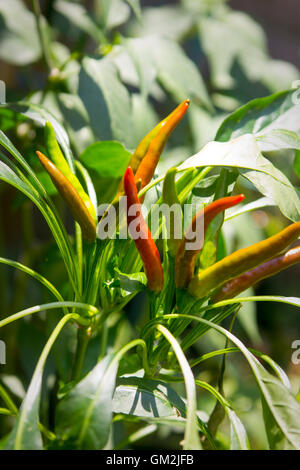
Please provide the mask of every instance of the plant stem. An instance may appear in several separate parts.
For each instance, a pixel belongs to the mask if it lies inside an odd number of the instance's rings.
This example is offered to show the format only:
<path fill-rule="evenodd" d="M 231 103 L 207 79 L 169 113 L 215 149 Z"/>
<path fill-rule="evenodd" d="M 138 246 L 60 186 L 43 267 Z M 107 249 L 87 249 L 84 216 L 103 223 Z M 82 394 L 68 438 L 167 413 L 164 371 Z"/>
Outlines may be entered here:
<path fill-rule="evenodd" d="M 49 72 L 51 72 L 52 68 L 52 63 L 51 54 L 46 35 L 45 34 L 45 25 L 42 25 L 42 17 L 41 13 L 39 0 L 32 0 L 32 7 L 34 12 L 39 38 L 42 50 L 43 58 Z"/>
<path fill-rule="evenodd" d="M 91 335 L 91 331 L 89 327 L 88 328 L 84 327 L 79 327 L 77 334 L 77 345 L 74 359 L 71 380 L 78 380 L 80 377 L 85 356 L 87 348 L 88 343 Z"/>

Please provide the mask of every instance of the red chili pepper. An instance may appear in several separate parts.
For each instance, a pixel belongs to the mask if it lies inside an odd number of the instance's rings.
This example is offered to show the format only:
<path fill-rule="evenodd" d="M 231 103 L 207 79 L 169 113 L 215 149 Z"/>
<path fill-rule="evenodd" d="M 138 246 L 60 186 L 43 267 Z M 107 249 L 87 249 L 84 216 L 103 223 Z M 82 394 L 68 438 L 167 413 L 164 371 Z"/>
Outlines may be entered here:
<path fill-rule="evenodd" d="M 150 291 L 160 292 L 163 287 L 163 272 L 159 253 L 148 226 L 145 221 L 142 215 L 141 206 L 139 199 L 132 169 L 128 167 L 125 172 L 123 181 L 124 185 L 125 194 L 127 197 L 127 222 L 131 235 L 133 235 L 132 231 L 130 227 L 133 222 L 135 227 L 135 232 L 139 234 L 138 238 L 134 237 L 134 241 L 143 262 L 144 267 L 148 283 L 147 285 Z M 130 212 L 130 208 L 135 204 L 135 212 L 133 216 Z"/>
<path fill-rule="evenodd" d="M 151 142 L 145 155 L 141 161 L 135 174 L 135 180 L 141 180 L 141 188 L 147 185 L 151 180 L 163 149 L 171 133 L 182 119 L 186 112 L 191 101 L 187 99 L 180 104 L 164 121 L 158 133 Z"/>
<path fill-rule="evenodd" d="M 223 285 L 223 287 L 213 296 L 212 301 L 215 302 L 228 299 L 233 298 L 258 282 L 275 274 L 299 262 L 300 262 L 300 246 L 290 249 L 280 256 L 274 258 L 235 278 Z"/>
<path fill-rule="evenodd" d="M 217 200 L 208 205 L 202 210 L 199 211 L 194 217 L 187 231 L 184 239 L 180 245 L 175 260 L 175 283 L 178 288 L 186 288 L 191 280 L 194 274 L 196 259 L 203 246 L 205 234 L 210 223 L 218 214 L 229 208 L 234 206 L 242 201 L 245 196 L 241 194 L 241 195 L 225 197 Z M 203 238 L 200 240 L 196 249 L 187 249 L 187 244 L 195 242 L 196 239 L 195 232 L 197 226 L 200 226 L 203 217 Z"/>

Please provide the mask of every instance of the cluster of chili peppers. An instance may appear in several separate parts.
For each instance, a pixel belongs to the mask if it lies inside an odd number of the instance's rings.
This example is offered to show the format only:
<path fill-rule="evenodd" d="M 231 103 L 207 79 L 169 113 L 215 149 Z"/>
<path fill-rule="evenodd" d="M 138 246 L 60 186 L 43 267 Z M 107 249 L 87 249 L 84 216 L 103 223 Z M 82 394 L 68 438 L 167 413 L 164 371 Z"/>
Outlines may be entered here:
<path fill-rule="evenodd" d="M 276 273 L 300 261 L 300 246 L 286 250 L 300 236 L 300 222 L 292 224 L 277 234 L 265 240 L 234 252 L 195 275 L 196 261 L 203 247 L 205 235 L 210 224 L 217 215 L 239 203 L 245 198 L 241 195 L 225 197 L 214 201 L 196 214 L 182 239 L 175 239 L 172 229 L 174 225 L 171 220 L 171 230 L 168 241 L 169 255 L 174 259 L 175 273 L 175 284 L 178 289 L 186 289 L 190 295 L 198 299 L 208 296 L 214 302 L 234 297 L 259 281 Z M 151 181 L 162 151 L 169 136 L 183 117 L 189 105 L 189 100 L 185 100 L 167 117 L 162 121 L 140 142 L 131 159 L 120 185 L 115 201 L 124 193 L 127 197 L 127 221 L 129 229 L 132 222 L 135 222 L 135 229 L 140 235 L 134 242 L 141 257 L 147 279 L 148 290 L 158 293 L 163 289 L 164 283 L 163 271 L 159 253 L 147 224 L 142 216 L 141 205 L 143 198 L 138 198 L 137 184 L 141 190 Z M 61 151 L 50 123 L 46 123 L 45 130 L 46 149 L 51 160 L 38 151 L 38 158 L 50 176 L 57 189 L 70 208 L 75 219 L 81 225 L 83 236 L 89 241 L 95 240 L 97 217 L 90 199 L 76 176 L 71 170 Z M 163 201 L 169 205 L 179 203 L 175 181 L 176 169 L 170 169 L 166 175 L 163 188 Z M 192 236 L 199 222 L 203 222 L 203 236 L 195 249 L 190 249 L 189 245 L 193 240 Z M 132 216 L 130 209 L 132 205 L 138 208 Z"/>

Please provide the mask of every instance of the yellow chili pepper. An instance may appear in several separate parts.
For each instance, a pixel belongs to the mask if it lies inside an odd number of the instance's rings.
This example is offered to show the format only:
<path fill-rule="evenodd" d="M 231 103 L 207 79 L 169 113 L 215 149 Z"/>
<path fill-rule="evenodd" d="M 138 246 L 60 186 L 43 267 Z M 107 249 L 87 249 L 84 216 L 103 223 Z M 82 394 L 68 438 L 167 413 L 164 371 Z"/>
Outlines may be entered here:
<path fill-rule="evenodd" d="M 96 237 L 96 224 L 85 204 L 75 187 L 59 169 L 44 155 L 38 151 L 36 153 L 41 163 L 50 176 L 58 191 L 69 207 L 75 220 L 80 224 L 83 235 L 88 241 L 93 241 Z"/>

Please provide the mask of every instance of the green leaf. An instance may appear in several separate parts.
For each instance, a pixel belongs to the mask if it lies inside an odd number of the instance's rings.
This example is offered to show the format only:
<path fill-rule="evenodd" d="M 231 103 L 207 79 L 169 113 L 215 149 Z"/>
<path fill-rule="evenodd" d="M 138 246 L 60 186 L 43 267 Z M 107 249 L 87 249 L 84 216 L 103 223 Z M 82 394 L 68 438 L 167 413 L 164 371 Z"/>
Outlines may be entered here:
<path fill-rule="evenodd" d="M 93 37 L 97 42 L 102 39 L 103 35 L 99 28 L 95 22 L 92 17 L 83 5 L 77 4 L 73 2 L 63 0 L 59 0 L 54 3 L 54 9 L 58 15 L 61 15 L 65 21 L 73 26 L 86 33 Z M 76 32 L 78 36 L 78 29 Z M 68 34 L 70 33 L 68 29 Z"/>
<path fill-rule="evenodd" d="M 129 93 L 125 87 L 120 81 L 117 69 L 111 60 L 107 57 L 103 59 L 93 59 L 86 56 L 83 60 L 79 75 L 78 93 L 88 113 L 91 127 L 97 139 L 102 140 L 110 140 L 115 139 L 120 141 L 130 149 L 133 145 L 133 135 L 131 117 L 131 106 Z"/>
<path fill-rule="evenodd" d="M 300 405 L 290 390 L 284 386 L 282 382 L 267 372 L 255 357 L 237 337 L 223 328 L 199 317 L 188 315 L 166 315 L 166 318 L 185 317 L 210 326 L 217 331 L 226 337 L 238 347 L 248 362 L 251 368 L 263 398 L 264 415 L 268 438 L 271 449 L 300 449 Z"/>
<path fill-rule="evenodd" d="M 288 130 L 282 129 L 275 129 L 269 132 L 265 135 L 263 134 L 259 135 L 256 139 L 260 148 L 264 152 L 268 152 L 278 150 L 293 149 L 300 150 L 300 139 L 296 133 Z"/>
<path fill-rule="evenodd" d="M 141 10 L 140 0 L 125 0 L 130 6 L 132 9 L 134 13 L 139 20 L 141 20 L 142 11 Z"/>
<path fill-rule="evenodd" d="M 158 418 L 159 417 L 186 415 L 186 407 L 184 402 L 174 390 L 167 384 L 163 382 L 144 378 L 134 377 L 122 377 L 118 379 L 116 388 L 113 399 L 113 412 L 118 413 L 130 414 L 134 416 Z"/>
<path fill-rule="evenodd" d="M 20 408 L 17 419 L 11 432 L 5 444 L 5 449 L 10 450 L 43 450 L 43 444 L 39 428 L 39 408 L 43 373 L 46 361 L 49 354 L 54 343 L 62 329 L 68 321 L 70 321 L 73 316 L 71 313 L 63 317 L 54 329 L 47 342 L 43 350 L 36 367 L 25 397 Z"/>
<path fill-rule="evenodd" d="M 86 377 L 77 384 L 72 391 L 65 396 L 58 405 L 56 413 L 56 431 L 58 438 L 64 441 L 71 441 L 77 448 L 81 449 L 98 450 L 104 447 L 108 439 L 109 435 L 112 416 L 112 398 L 115 386 L 116 375 L 118 367 L 118 363 L 114 359 L 114 355 L 112 354 L 107 356 L 91 370 Z"/>
<path fill-rule="evenodd" d="M 180 5 L 160 5 L 158 4 L 153 7 L 143 8 L 142 22 L 136 22 L 129 24 L 129 32 L 131 37 L 160 36 L 166 37 L 175 41 L 178 42 L 188 33 L 193 25 L 193 15 Z"/>
<path fill-rule="evenodd" d="M 17 113 L 22 115 L 44 126 L 46 121 L 50 121 L 54 129 L 58 141 L 62 148 L 65 156 L 71 168 L 73 168 L 73 157 L 68 136 L 63 126 L 54 118 L 52 114 L 47 111 L 43 106 L 30 102 L 21 101 L 16 103 L 1 105 L 4 107 L 12 110 Z"/>
<path fill-rule="evenodd" d="M 298 90 L 287 90 L 262 98 L 255 99 L 238 109 L 225 119 L 221 125 L 216 135 L 215 140 L 224 142 L 248 133 L 252 133 L 258 137 L 258 143 L 260 146 L 260 136 L 263 136 L 261 145 L 263 146 L 263 140 L 268 140 L 269 144 L 278 141 L 278 133 L 280 129 L 281 139 L 285 139 L 285 149 L 287 136 L 283 137 L 282 133 L 288 131 L 296 134 L 300 137 L 300 125 L 298 117 L 300 112 L 300 105 L 296 95 Z"/>
<path fill-rule="evenodd" d="M 257 92 L 261 91 L 262 85 L 271 91 L 277 91 L 287 87 L 298 77 L 296 68 L 285 62 L 272 60 L 268 55 L 266 36 L 262 27 L 248 15 L 242 12 L 230 10 L 229 8 L 211 10 L 211 14 L 202 16 L 199 22 L 199 32 L 201 44 L 208 58 L 214 87 L 224 89 L 243 88 L 242 78 L 254 87 L 259 84 Z"/>
<path fill-rule="evenodd" d="M 295 172 L 300 180 L 300 151 L 296 151 L 294 162 L 294 168 Z"/>
<path fill-rule="evenodd" d="M 188 97 L 211 110 L 211 103 L 203 80 L 196 66 L 186 55 L 181 47 L 175 42 L 169 39 L 153 36 L 143 38 L 124 40 L 124 45 L 135 65 L 140 81 L 140 86 L 144 94 L 148 94 L 155 79 L 173 96 L 175 100 L 181 102 Z M 147 60 L 145 65 L 145 55 Z"/>
<path fill-rule="evenodd" d="M 249 450 L 249 443 L 246 431 L 244 425 L 234 411 L 227 406 L 226 411 L 227 415 L 230 422 L 230 442 L 231 440 L 230 450 Z"/>
<path fill-rule="evenodd" d="M 127 167 L 131 157 L 131 153 L 120 143 L 115 141 L 105 141 L 101 142 L 97 142 L 91 145 L 84 150 L 80 157 L 81 162 L 90 170 L 94 172 L 96 177 L 94 178 L 96 190 L 98 190 L 98 198 L 100 202 L 110 202 L 117 190 L 120 181 Z"/>
<path fill-rule="evenodd" d="M 40 199 L 36 192 L 26 183 L 17 176 L 17 174 L 7 165 L 4 162 L 0 161 L 0 180 L 4 181 L 9 184 L 13 186 L 19 190 L 37 204 L 40 204 Z"/>
<path fill-rule="evenodd" d="M 268 160 L 261 155 L 259 148 L 254 136 L 250 134 L 246 134 L 227 142 L 210 142 L 199 152 L 185 161 L 179 168 L 181 170 L 191 168 L 210 166 L 233 167 L 238 168 L 241 175 L 247 179 L 264 195 L 274 201 L 284 215 L 291 220 L 296 221 L 300 219 L 300 200 L 296 191 L 285 175 L 280 171 Z"/>
<path fill-rule="evenodd" d="M 128 274 L 124 273 L 123 273 L 116 268 L 115 267 L 115 271 L 120 281 L 120 286 L 123 291 L 124 291 L 124 295 L 126 295 L 130 293 L 137 292 L 144 290 L 147 284 L 147 279 L 145 273 L 141 272 Z"/>
<path fill-rule="evenodd" d="M 22 1 L 18 0 L 10 0 L 9 2 L 5 0 L 0 0 L 0 59 L 8 63 L 20 66 L 27 65 L 38 60 L 41 55 L 41 49 L 35 19 L 33 13 L 28 10 Z"/>

